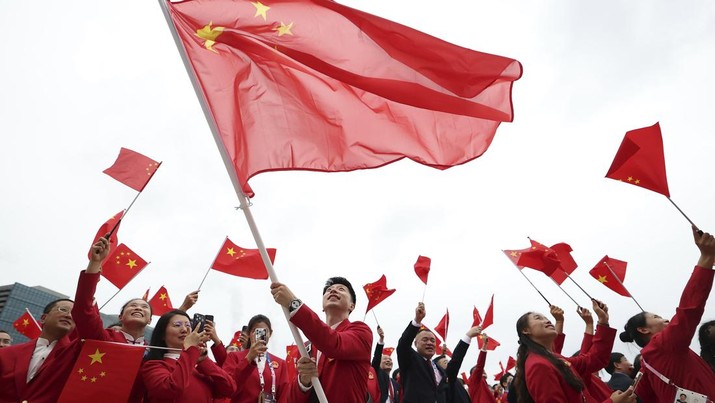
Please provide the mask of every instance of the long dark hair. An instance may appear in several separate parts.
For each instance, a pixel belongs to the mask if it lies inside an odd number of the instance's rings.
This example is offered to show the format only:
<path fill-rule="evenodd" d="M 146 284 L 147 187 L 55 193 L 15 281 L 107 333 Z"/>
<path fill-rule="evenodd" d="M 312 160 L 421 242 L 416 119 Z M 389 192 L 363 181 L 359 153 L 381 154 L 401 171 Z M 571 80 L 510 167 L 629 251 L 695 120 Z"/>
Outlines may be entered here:
<path fill-rule="evenodd" d="M 528 390 L 525 377 L 526 375 L 525 365 L 529 354 L 536 354 L 544 357 L 557 369 L 568 385 L 580 392 L 584 389 L 583 383 L 571 370 L 563 361 L 559 359 L 543 346 L 521 332 L 528 327 L 529 317 L 533 312 L 528 312 L 520 317 L 516 323 L 516 328 L 519 339 L 519 348 L 517 354 L 516 375 L 513 381 L 515 391 L 518 403 L 535 403 Z"/>
<path fill-rule="evenodd" d="M 621 332 L 619 336 L 620 340 L 624 342 L 634 342 L 642 348 L 646 346 L 651 339 L 638 331 L 638 327 L 646 327 L 646 312 L 640 312 L 629 319 L 624 327 L 624 332 Z"/>
<path fill-rule="evenodd" d="M 715 320 L 712 320 L 703 324 L 699 329 L 698 335 L 699 341 L 701 348 L 701 352 L 700 354 L 704 361 L 708 364 L 715 373 L 715 340 L 712 339 L 710 335 L 710 328 L 715 326 Z"/>
<path fill-rule="evenodd" d="M 153 331 L 150 345 L 157 347 L 167 347 L 165 337 L 166 330 L 172 317 L 176 315 L 180 315 L 185 317 L 190 321 L 191 319 L 185 311 L 179 310 L 173 310 L 162 315 L 158 321 L 154 330 Z M 145 360 L 161 360 L 167 351 L 168 350 L 154 348 L 150 348 L 148 353 L 145 357 Z"/>

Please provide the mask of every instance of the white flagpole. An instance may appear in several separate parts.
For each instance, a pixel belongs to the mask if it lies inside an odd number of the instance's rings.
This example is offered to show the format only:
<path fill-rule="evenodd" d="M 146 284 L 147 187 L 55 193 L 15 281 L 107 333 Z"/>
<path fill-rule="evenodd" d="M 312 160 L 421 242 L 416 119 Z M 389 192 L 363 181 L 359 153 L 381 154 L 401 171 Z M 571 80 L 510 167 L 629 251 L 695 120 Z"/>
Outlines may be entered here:
<path fill-rule="evenodd" d="M 168 24 L 171 33 L 196 93 L 200 104 L 202 108 L 221 155 L 243 211 L 270 278 L 272 282 L 278 282 L 278 279 L 251 212 L 247 197 L 243 192 L 231 158 L 225 150 L 215 121 L 198 83 L 195 73 L 187 58 L 185 49 L 179 37 L 170 15 L 166 0 L 158 0 Z M 283 312 L 297 346 L 302 357 L 309 357 L 302 338 L 297 328 L 290 320 L 290 315 L 287 308 L 283 306 Z M 320 403 L 329 403 L 318 378 L 313 376 L 311 382 Z"/>

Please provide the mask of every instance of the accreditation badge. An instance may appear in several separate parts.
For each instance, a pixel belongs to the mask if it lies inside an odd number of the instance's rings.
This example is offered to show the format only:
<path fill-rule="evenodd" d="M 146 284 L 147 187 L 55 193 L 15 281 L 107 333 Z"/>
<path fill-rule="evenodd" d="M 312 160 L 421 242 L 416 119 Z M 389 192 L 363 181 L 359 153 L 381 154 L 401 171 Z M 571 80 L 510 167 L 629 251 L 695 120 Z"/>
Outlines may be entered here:
<path fill-rule="evenodd" d="M 688 389 L 677 388 L 674 403 L 705 403 L 712 402 L 712 400 L 709 400 L 707 396 L 692 391 L 686 390 Z"/>

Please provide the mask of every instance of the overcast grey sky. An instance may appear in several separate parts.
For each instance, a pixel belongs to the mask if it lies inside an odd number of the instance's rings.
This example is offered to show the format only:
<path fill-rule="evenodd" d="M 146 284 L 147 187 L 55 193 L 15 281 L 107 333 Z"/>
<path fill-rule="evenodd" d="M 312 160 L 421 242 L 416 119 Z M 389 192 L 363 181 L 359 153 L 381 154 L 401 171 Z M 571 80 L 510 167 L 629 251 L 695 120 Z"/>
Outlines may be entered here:
<path fill-rule="evenodd" d="M 528 247 L 527 235 L 545 244 L 569 242 L 579 266 L 573 277 L 590 293 L 610 303 L 612 326 L 621 329 L 627 318 L 639 311 L 634 303 L 602 287 L 587 272 L 605 254 L 629 262 L 626 284 L 646 310 L 671 317 L 698 255 L 687 223 L 662 195 L 603 178 L 626 131 L 661 121 L 671 196 L 704 230 L 715 231 L 714 197 L 711 159 L 714 147 L 711 118 L 715 88 L 715 4 L 708 1 L 619 1 L 581 2 L 561 0 L 535 2 L 456 0 L 449 2 L 351 0 L 343 3 L 413 27 L 465 47 L 515 58 L 523 63 L 524 75 L 514 86 L 515 122 L 501 125 L 489 152 L 470 163 L 441 172 L 407 160 L 379 169 L 348 173 L 281 172 L 261 174 L 250 181 L 255 193 L 253 212 L 266 245 L 278 249 L 275 267 L 281 280 L 318 313 L 323 280 L 333 275 L 346 275 L 358 290 L 358 306 L 351 319 L 361 321 L 366 304 L 361 286 L 384 275 L 397 292 L 375 309 L 391 345 L 395 345 L 424 289 L 411 267 L 420 253 L 433 259 L 426 299 L 428 326 L 435 326 L 448 306 L 452 321 L 448 343 L 452 347 L 470 324 L 473 304 L 484 312 L 493 292 L 495 296 L 495 324 L 488 333 L 503 344 L 486 361 L 490 375 L 516 350 L 515 321 L 524 311 L 549 309 L 500 251 Z M 155 1 L 94 2 L 36 2 L 0 0 L 0 23 L 7 35 L 0 45 L 0 175 L 3 191 L 0 201 L 0 284 L 42 285 L 73 296 L 79 271 L 86 266 L 86 251 L 100 223 L 130 203 L 136 193 L 102 173 L 114 160 L 121 146 L 133 149 L 164 163 L 121 227 L 120 240 L 152 263 L 104 309 L 115 313 L 124 301 L 165 284 L 177 307 L 186 293 L 196 288 L 226 235 L 241 246 L 255 246 L 242 214 L 233 210 L 238 202 L 160 8 Z M 215 315 L 220 335 L 225 341 L 253 315 L 262 312 L 273 319 L 275 333 L 269 348 L 281 356 L 291 339 L 279 309 L 270 296 L 267 283 L 210 272 L 195 311 Z M 525 272 L 553 302 L 567 310 L 565 354 L 579 349 L 583 327 L 572 302 L 539 272 Z M 96 298 L 103 304 L 117 289 L 102 280 Z M 565 289 L 584 305 L 588 299 L 568 281 Z M 477 348 L 471 348 L 462 370 L 475 365 Z M 617 343 L 616 348 L 632 359 L 638 349 Z M 715 318 L 715 307 L 710 298 L 703 320 Z"/>

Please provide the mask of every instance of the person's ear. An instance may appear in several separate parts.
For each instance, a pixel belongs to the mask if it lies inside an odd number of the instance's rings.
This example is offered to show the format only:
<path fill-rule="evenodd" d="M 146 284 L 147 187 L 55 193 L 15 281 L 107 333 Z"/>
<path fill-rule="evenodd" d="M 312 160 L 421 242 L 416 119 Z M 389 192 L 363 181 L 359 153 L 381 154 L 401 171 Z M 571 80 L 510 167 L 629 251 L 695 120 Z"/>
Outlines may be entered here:
<path fill-rule="evenodd" d="M 637 327 L 637 332 L 641 333 L 639 334 L 647 335 L 651 333 L 649 329 L 646 327 Z"/>
<path fill-rule="evenodd" d="M 44 312 L 40 318 L 40 323 L 43 324 L 45 323 L 46 317 L 49 315 L 45 313 Z"/>

